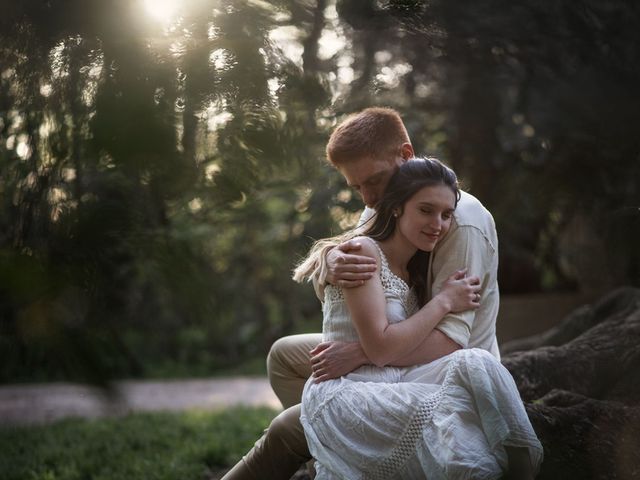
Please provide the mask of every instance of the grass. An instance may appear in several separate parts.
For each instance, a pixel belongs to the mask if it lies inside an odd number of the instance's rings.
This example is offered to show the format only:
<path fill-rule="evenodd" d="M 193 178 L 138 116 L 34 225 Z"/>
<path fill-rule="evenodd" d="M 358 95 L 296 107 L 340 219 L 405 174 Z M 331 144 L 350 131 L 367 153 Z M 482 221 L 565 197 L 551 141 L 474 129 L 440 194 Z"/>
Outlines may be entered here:
<path fill-rule="evenodd" d="M 0 480 L 133 480 L 214 479 L 237 461 L 253 444 L 277 412 L 266 408 L 237 407 L 217 412 L 194 411 L 183 413 L 136 413 L 125 417 L 88 420 L 78 419 L 65 420 L 48 426 L 6 427 L 0 429 Z"/>

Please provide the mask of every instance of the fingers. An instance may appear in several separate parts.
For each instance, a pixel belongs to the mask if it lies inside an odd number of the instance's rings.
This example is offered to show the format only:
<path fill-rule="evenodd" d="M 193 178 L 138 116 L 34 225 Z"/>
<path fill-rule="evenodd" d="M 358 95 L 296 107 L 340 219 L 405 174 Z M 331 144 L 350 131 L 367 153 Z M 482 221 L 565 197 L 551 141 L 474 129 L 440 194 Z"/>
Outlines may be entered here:
<path fill-rule="evenodd" d="M 311 376 L 315 379 L 316 383 L 320 377 L 328 377 L 328 373 L 327 369 L 323 364 L 322 362 L 318 362 L 312 365 L 312 372 Z"/>
<path fill-rule="evenodd" d="M 318 351 L 315 355 L 311 357 L 311 368 L 312 372 L 311 375 L 317 382 L 319 378 L 326 380 L 330 378 L 331 363 L 327 357 L 327 351 L 335 342 L 322 342 L 311 351 Z"/>
<path fill-rule="evenodd" d="M 467 272 L 467 268 L 464 268 L 453 273 L 449 278 L 449 279 L 454 280 L 460 280 L 464 278 Z"/>
<path fill-rule="evenodd" d="M 345 265 L 352 265 L 354 268 L 357 267 L 365 269 L 370 269 L 367 271 L 374 271 L 377 263 L 375 259 L 371 257 L 363 255 L 344 254 L 338 258 L 338 262 Z"/>
<path fill-rule="evenodd" d="M 343 254 L 336 259 L 336 264 L 332 269 L 331 273 L 332 283 L 337 286 L 345 288 L 351 288 L 363 285 L 365 281 L 371 279 L 377 268 L 377 264 L 376 260 L 370 257 L 357 255 Z"/>
<path fill-rule="evenodd" d="M 453 273 L 449 278 L 451 280 L 459 280 L 466 279 L 467 283 L 471 285 L 480 284 L 480 278 L 477 276 L 466 277 L 468 270 L 467 268 L 463 268 Z"/>
<path fill-rule="evenodd" d="M 311 356 L 312 354 L 312 363 L 313 361 L 313 356 L 317 355 L 331 346 L 333 344 L 330 342 L 322 342 L 319 344 L 311 350 L 309 352 Z"/>
<path fill-rule="evenodd" d="M 332 374 L 329 368 L 322 367 L 318 367 L 317 369 L 312 372 L 312 375 L 314 383 L 318 383 L 335 378 L 337 378 L 337 374 Z"/>
<path fill-rule="evenodd" d="M 346 264 L 340 265 L 335 268 L 335 273 L 340 276 L 351 275 L 364 275 L 371 276 L 376 269 L 376 263 L 372 264 Z"/>
<path fill-rule="evenodd" d="M 343 268 L 338 268 L 332 273 L 335 280 L 335 285 L 341 287 L 349 288 L 359 286 L 364 284 L 364 282 L 372 278 L 374 274 L 372 270 L 366 268 L 362 268 L 363 266 L 350 265 Z M 343 269 L 349 267 L 361 267 L 355 269 L 355 271 L 351 270 L 347 271 Z"/>
<path fill-rule="evenodd" d="M 355 240 L 349 240 L 347 241 L 342 243 L 337 246 L 337 248 L 341 251 L 347 253 L 345 252 L 360 250 L 361 248 L 361 243 Z"/>
<path fill-rule="evenodd" d="M 369 272 L 344 272 L 336 271 L 335 276 L 340 280 L 355 281 L 372 279 L 373 273 Z"/>
<path fill-rule="evenodd" d="M 479 289 L 480 287 L 480 281 L 479 277 L 475 276 L 471 276 L 473 277 L 466 277 L 461 279 L 465 284 L 474 289 Z"/>
<path fill-rule="evenodd" d="M 481 291 L 480 278 L 473 276 L 475 277 L 469 277 L 467 280 L 470 290 L 472 298 L 471 301 L 473 305 L 477 308 L 480 304 L 481 296 Z"/>
<path fill-rule="evenodd" d="M 313 377 L 314 379 L 314 383 L 320 383 L 324 381 L 334 378 L 327 374 L 324 374 L 319 376 L 314 375 Z"/>
<path fill-rule="evenodd" d="M 470 306 L 472 309 L 476 309 L 480 307 L 481 303 L 481 295 L 479 291 L 474 292 L 470 295 L 472 295 L 470 301 Z"/>

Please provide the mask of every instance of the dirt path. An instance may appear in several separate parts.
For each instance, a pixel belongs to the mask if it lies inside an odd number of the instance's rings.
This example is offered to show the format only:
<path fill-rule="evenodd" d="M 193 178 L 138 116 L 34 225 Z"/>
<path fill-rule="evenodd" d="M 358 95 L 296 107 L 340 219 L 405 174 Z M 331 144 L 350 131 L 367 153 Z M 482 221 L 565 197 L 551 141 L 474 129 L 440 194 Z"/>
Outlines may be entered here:
<path fill-rule="evenodd" d="M 26 385 L 10 385 L 0 386 L 0 426 L 13 425 L 41 424 L 48 423 L 67 417 L 95 417 L 121 415 L 135 411 L 178 411 L 195 408 L 202 409 L 213 409 L 242 404 L 252 406 L 267 406 L 277 409 L 282 408 L 265 377 L 240 377 L 238 378 L 156 381 L 124 381 L 115 383 L 113 392 L 109 395 L 97 388 L 77 384 L 61 383 Z"/>

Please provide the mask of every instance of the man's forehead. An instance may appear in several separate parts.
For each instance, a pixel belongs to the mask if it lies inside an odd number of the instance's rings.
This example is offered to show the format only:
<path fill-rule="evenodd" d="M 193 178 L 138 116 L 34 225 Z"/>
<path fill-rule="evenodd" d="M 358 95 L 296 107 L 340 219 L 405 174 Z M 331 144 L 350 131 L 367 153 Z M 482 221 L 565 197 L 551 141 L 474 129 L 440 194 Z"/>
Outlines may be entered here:
<path fill-rule="evenodd" d="M 348 163 L 340 167 L 339 170 L 350 184 L 358 185 L 380 176 L 394 172 L 395 166 L 391 163 L 383 160 L 361 159 L 356 161 Z"/>

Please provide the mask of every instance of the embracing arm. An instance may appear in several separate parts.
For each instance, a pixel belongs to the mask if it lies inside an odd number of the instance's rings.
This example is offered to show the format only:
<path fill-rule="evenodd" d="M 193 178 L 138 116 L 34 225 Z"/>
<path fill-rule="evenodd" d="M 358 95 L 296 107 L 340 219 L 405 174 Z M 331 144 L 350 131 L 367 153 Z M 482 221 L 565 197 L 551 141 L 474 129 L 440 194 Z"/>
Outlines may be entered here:
<path fill-rule="evenodd" d="M 329 341 L 321 343 L 310 351 L 313 376 L 316 382 L 321 382 L 343 376 L 366 364 L 374 363 L 368 359 L 360 343 L 352 342 Z M 447 336 L 435 327 L 420 344 L 412 351 L 390 362 L 391 366 L 405 367 L 428 363 L 451 353 L 462 347 L 454 342 Z"/>
<path fill-rule="evenodd" d="M 361 286 L 343 290 L 344 296 L 366 357 L 375 365 L 382 366 L 394 363 L 421 345 L 441 319 L 449 312 L 478 307 L 474 300 L 476 288 L 474 278 L 463 278 L 465 272 L 457 272 L 448 280 L 447 287 L 412 316 L 401 322 L 390 324 L 386 316 L 386 303 L 384 291 L 379 274 Z M 371 242 L 365 240 L 362 244 L 363 253 L 378 258 L 378 253 Z"/>
<path fill-rule="evenodd" d="M 439 293 L 451 273 L 466 267 L 473 274 L 480 277 L 483 291 L 494 268 L 492 265 L 497 262 L 490 260 L 496 255 L 495 251 L 479 231 L 474 228 L 462 227 L 451 232 L 446 240 L 439 248 L 433 262 L 433 294 Z M 465 311 L 449 312 L 413 350 L 407 349 L 403 355 L 390 361 L 391 366 L 410 366 L 428 363 L 467 345 L 476 313 L 475 309 L 469 309 Z M 323 381 L 342 376 L 365 364 L 373 363 L 366 355 L 361 345 L 357 343 L 325 342 L 311 351 L 311 361 L 314 367 L 313 374 L 317 381 Z"/>
<path fill-rule="evenodd" d="M 322 301 L 324 294 L 324 285 L 329 284 L 343 288 L 352 288 L 360 285 L 372 277 L 376 267 L 376 259 L 361 253 L 361 243 L 356 239 L 351 239 L 328 247 L 323 251 L 324 267 L 316 270 L 311 279 L 317 296 Z M 366 207 L 362 213 L 355 231 L 362 231 L 374 217 L 375 213 L 373 209 Z"/>
<path fill-rule="evenodd" d="M 441 291 L 447 280 L 448 275 L 452 272 L 464 268 L 474 275 L 478 277 L 481 283 L 481 295 L 485 289 L 489 280 L 495 252 L 491 245 L 477 228 L 464 226 L 451 231 L 448 237 L 438 248 L 437 252 L 434 256 L 432 268 L 433 274 L 432 292 L 435 296 Z M 430 362 L 457 349 L 467 347 L 472 327 L 477 314 L 475 308 L 465 311 L 449 312 L 435 328 L 430 336 L 417 348 L 392 364 L 395 366 L 408 366 Z"/>
<path fill-rule="evenodd" d="M 450 308 L 441 297 L 434 299 L 411 317 L 401 322 L 390 324 L 387 319 L 384 292 L 379 280 L 374 279 L 360 287 L 354 288 L 344 294 L 351 313 L 353 321 L 358 332 L 362 349 L 368 359 L 377 366 L 384 366 L 389 364 L 417 348 L 427 337 L 439 321 L 449 312 Z"/>
<path fill-rule="evenodd" d="M 405 354 L 391 362 L 391 365 L 399 367 L 407 367 L 429 363 L 462 348 L 462 346 L 455 342 L 440 330 L 437 325 L 424 340 L 412 351 Z"/>
<path fill-rule="evenodd" d="M 432 296 L 437 295 L 443 288 L 447 280 L 448 273 L 464 266 L 470 273 L 479 278 L 480 286 L 481 301 L 485 309 L 489 304 L 488 297 L 491 293 L 491 279 L 497 275 L 497 253 L 491 244 L 478 228 L 467 226 L 462 226 L 451 232 L 450 236 L 440 245 L 433 259 L 432 268 Z M 470 336 L 478 313 L 475 309 L 459 312 L 449 312 L 436 328 L 464 348 L 468 347 Z"/>

